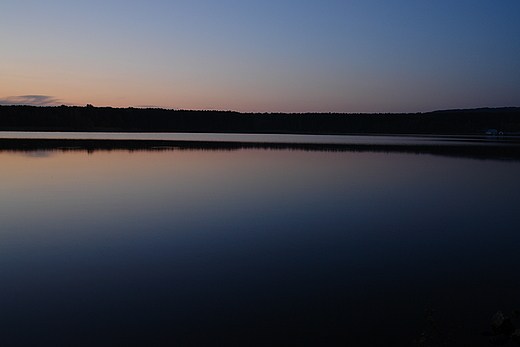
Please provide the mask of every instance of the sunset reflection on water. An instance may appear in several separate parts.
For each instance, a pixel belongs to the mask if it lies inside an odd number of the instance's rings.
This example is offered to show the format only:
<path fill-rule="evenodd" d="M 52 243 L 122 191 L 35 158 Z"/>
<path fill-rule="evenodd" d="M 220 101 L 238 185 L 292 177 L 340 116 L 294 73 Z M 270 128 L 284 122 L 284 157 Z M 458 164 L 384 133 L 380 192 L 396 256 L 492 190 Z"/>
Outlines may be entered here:
<path fill-rule="evenodd" d="M 520 162 L 455 158 L 422 154 L 251 149 L 227 150 L 108 150 L 0 151 L 0 268 L 2 279 L 0 297 L 2 342 L 8 344 L 61 343 L 79 340 L 108 345 L 113 341 L 164 341 L 175 343 L 287 341 L 291 340 L 348 341 L 354 345 L 409 342 L 421 332 L 420 318 L 425 308 L 439 308 L 451 320 L 466 319 L 475 329 L 488 327 L 487 317 L 493 310 L 515 304 L 514 268 L 501 265 L 520 261 L 514 246 L 519 242 L 517 209 L 520 204 L 520 186 L 517 181 Z M 505 275 L 504 286 L 496 287 L 487 279 Z M 374 323 L 382 333 L 367 335 Z M 400 317 L 399 323 L 386 315 Z"/>

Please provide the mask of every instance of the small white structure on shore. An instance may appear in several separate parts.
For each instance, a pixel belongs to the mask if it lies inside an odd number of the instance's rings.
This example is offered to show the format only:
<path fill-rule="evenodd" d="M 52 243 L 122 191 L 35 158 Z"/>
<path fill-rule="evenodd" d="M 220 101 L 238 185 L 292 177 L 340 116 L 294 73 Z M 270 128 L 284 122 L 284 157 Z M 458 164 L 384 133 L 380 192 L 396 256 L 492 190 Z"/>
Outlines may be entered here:
<path fill-rule="evenodd" d="M 498 133 L 498 130 L 494 129 L 489 129 L 484 133 L 487 135 L 496 135 L 494 136 L 498 135 L 499 131 Z"/>

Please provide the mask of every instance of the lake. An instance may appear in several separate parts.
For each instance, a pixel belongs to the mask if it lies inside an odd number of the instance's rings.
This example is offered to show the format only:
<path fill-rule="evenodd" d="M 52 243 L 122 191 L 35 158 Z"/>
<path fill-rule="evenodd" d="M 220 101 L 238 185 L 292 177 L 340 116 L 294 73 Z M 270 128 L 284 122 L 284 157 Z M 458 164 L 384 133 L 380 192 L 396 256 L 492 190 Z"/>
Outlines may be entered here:
<path fill-rule="evenodd" d="M 229 137 L 223 140 L 193 136 L 151 139 L 163 142 L 135 142 L 135 135 L 99 142 L 96 134 L 75 138 L 52 136 L 70 142 L 55 142 L 33 135 L 22 136 L 3 133 L 0 151 L 0 344 L 8 346 L 76 345 L 88 346 L 169 345 L 347 345 L 352 346 L 411 345 L 427 326 L 424 309 L 433 309 L 445 334 L 460 324 L 460 338 L 470 346 L 489 345 L 479 332 L 491 329 L 491 319 L 495 311 L 519 309 L 520 255 L 520 154 L 516 143 L 506 144 L 506 152 L 487 151 L 502 145 L 504 141 L 455 139 L 392 137 L 390 143 L 365 139 L 294 140 L 242 136 L 236 146 Z"/>

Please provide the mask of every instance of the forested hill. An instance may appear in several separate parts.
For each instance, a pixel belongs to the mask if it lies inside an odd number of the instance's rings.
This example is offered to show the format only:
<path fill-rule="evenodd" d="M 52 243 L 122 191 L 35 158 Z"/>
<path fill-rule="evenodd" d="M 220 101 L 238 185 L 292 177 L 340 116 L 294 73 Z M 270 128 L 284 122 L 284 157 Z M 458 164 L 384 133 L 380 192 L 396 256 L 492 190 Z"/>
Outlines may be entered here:
<path fill-rule="evenodd" d="M 272 133 L 333 134 L 369 133 L 382 134 L 482 134 L 491 128 L 506 133 L 520 133 L 520 107 L 450 110 L 421 113 L 354 114 L 348 113 L 242 113 L 231 111 L 172 110 L 153 108 L 127 108 L 63 106 L 52 107 L 22 106 L 0 106 L 0 131 L 22 130 L 31 131 L 125 131 L 148 132 L 209 132 Z"/>

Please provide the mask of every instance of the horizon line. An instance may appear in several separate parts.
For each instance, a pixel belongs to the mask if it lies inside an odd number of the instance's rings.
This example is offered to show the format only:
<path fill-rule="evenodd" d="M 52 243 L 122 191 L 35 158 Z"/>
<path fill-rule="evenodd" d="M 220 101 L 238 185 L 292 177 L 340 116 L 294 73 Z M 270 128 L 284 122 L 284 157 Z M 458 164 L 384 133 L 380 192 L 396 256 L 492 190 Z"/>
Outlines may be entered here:
<path fill-rule="evenodd" d="M 245 114 L 305 114 L 379 114 L 421 114 L 439 112 L 462 111 L 490 110 L 507 109 L 520 109 L 520 106 L 509 106 L 487 107 L 489 106 L 470 108 L 461 108 L 437 109 L 429 111 L 405 112 L 328 112 L 324 111 L 320 112 L 315 112 L 311 111 L 305 112 L 244 112 L 233 110 L 205 109 L 187 109 L 173 108 L 157 107 L 149 106 L 151 107 L 133 106 L 124 107 L 104 106 L 96 106 L 87 103 L 86 105 L 69 105 L 65 104 L 59 105 L 41 105 L 19 104 L 0 104 L 0 107 L 4 106 L 9 107 L 26 107 L 49 108 L 67 107 L 88 108 L 111 109 L 127 109 L 150 110 L 178 111 L 193 112 L 223 112 Z"/>

